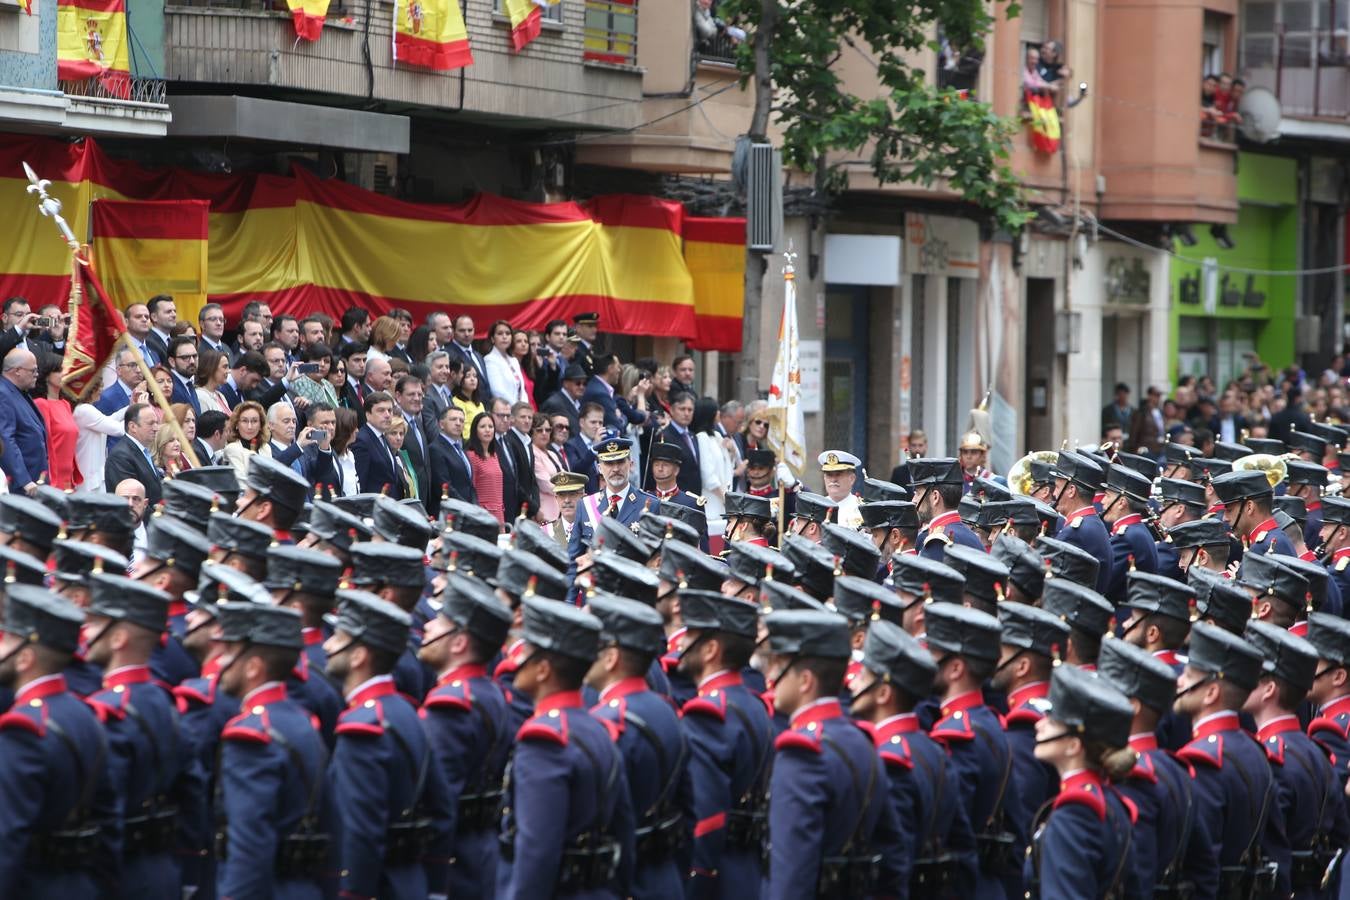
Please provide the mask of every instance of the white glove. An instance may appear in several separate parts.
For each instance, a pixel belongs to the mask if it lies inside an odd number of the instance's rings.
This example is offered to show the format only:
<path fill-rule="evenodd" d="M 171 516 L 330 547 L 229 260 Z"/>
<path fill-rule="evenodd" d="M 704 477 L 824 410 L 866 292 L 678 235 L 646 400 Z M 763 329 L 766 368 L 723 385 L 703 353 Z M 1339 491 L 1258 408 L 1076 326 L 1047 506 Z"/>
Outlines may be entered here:
<path fill-rule="evenodd" d="M 738 42 L 744 41 L 748 34 L 741 28 L 734 26 L 727 26 L 725 30 L 728 35 L 734 40 Z"/>
<path fill-rule="evenodd" d="M 779 462 L 776 469 L 776 474 L 779 481 L 784 487 L 790 489 L 796 486 L 797 480 L 790 469 L 785 462 Z"/>

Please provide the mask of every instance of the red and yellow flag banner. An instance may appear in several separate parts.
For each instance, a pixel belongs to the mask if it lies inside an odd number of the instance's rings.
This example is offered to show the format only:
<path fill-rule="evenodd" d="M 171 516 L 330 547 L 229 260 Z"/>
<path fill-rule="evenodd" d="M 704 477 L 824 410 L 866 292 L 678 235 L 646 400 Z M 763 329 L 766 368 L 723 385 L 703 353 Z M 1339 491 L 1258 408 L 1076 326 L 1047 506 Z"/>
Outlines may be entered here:
<path fill-rule="evenodd" d="M 1027 91 L 1025 95 L 1030 117 L 1031 141 L 1033 148 L 1041 152 L 1052 154 L 1058 150 L 1061 137 L 1060 122 L 1053 98 L 1046 94 Z"/>
<path fill-rule="evenodd" d="M 28 15 L 32 16 L 32 0 L 18 0 L 20 6 Z"/>
<path fill-rule="evenodd" d="M 685 217 L 683 225 L 684 259 L 693 281 L 697 337 L 689 343 L 692 349 L 709 351 L 740 352 L 742 348 L 742 326 L 744 299 L 746 219 L 742 218 L 719 218 Z"/>
<path fill-rule="evenodd" d="M 210 206 L 207 200 L 175 200 L 129 201 L 101 199 L 92 204 L 92 231 L 94 256 L 104 284 L 114 297 L 147 297 L 162 293 L 174 296 L 180 318 L 193 322 L 205 302 L 208 286 L 208 217 Z"/>
<path fill-rule="evenodd" d="M 532 41 L 539 36 L 542 26 L 542 7 L 556 5 L 561 0 L 502 0 L 502 5 L 510 21 L 512 46 L 515 52 L 520 52 Z"/>
<path fill-rule="evenodd" d="M 14 136 L 0 139 L 0 214 L 10 225 L 0 246 L 0 296 L 23 295 L 33 304 L 64 303 L 69 289 L 69 252 L 28 204 L 22 160 L 53 182 L 51 193 L 62 200 L 75 234 L 88 233 L 91 202 L 109 200 L 205 201 L 209 205 L 207 299 L 222 303 L 233 322 L 250 299 L 268 302 L 274 314 L 323 312 L 338 320 L 346 307 L 357 304 L 377 315 L 400 306 L 420 318 L 433 311 L 469 314 L 482 323 L 502 318 L 526 329 L 540 329 L 549 321 L 587 311 L 599 311 L 605 332 L 702 340 L 696 311 L 694 279 L 682 253 L 683 209 L 678 202 L 624 195 L 598 198 L 585 205 L 573 202 L 534 204 L 484 194 L 458 205 L 415 204 L 382 196 L 339 181 L 321 180 L 299 169 L 290 177 L 261 174 L 211 175 L 177 169 L 150 169 L 108 158 L 93 140 L 69 143 L 42 138 Z M 157 270 L 170 279 L 180 276 L 196 241 L 175 230 L 147 231 L 143 217 L 127 225 L 118 238 L 113 225 L 100 225 L 94 253 L 103 261 L 102 242 L 131 238 L 150 248 L 181 241 L 180 254 Z M 160 291 L 120 281 L 117 289 L 109 282 L 109 294 L 120 309 Z M 739 316 L 722 324 L 739 336 Z"/>
<path fill-rule="evenodd" d="M 111 96 L 123 99 L 130 99 L 130 68 L 125 5 L 124 0 L 58 0 L 57 15 L 57 63 L 58 79 L 66 81 L 78 81 L 97 78 L 105 91 Z"/>
<path fill-rule="evenodd" d="M 394 7 L 394 31 L 393 54 L 395 61 L 435 70 L 451 70 L 471 65 L 473 61 L 467 33 L 459 3 L 455 0 L 396 0 Z"/>
<path fill-rule="evenodd" d="M 125 322 L 118 310 L 114 307 L 91 265 L 74 262 L 76 283 L 71 286 L 68 309 L 71 317 L 62 368 L 62 391 L 71 401 L 87 398 L 96 382 L 101 383 L 103 367 L 116 348 L 119 337 L 126 332 Z"/>
<path fill-rule="evenodd" d="M 295 32 L 298 38 L 310 41 L 315 41 L 319 40 L 329 7 L 329 0 L 287 0 L 287 6 L 291 13 Z"/>

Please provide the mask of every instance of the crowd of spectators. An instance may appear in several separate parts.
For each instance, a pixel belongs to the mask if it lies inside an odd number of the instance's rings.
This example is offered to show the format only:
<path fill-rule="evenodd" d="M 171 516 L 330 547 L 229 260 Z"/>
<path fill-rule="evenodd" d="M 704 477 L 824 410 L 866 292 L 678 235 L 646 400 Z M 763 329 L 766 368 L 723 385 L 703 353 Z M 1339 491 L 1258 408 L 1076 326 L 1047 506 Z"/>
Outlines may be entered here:
<path fill-rule="evenodd" d="M 372 492 L 417 499 L 434 516 L 444 496 L 480 505 L 505 525 L 522 515 L 546 524 L 572 520 L 576 502 L 556 491 L 576 481 L 598 489 L 593 443 L 615 435 L 634 439 L 634 485 L 704 505 L 713 534 L 722 527 L 723 494 L 745 484 L 746 452 L 763 446 L 768 428 L 760 403 L 744 406 L 698 395 L 693 358 L 624 360 L 604 348 L 595 313 L 550 322 L 539 332 L 496 320 L 482 330 L 471 316 L 434 312 L 418 325 L 406 309 L 380 315 L 352 306 L 335 322 L 322 313 L 300 319 L 252 301 L 232 330 L 220 305 L 206 304 L 194 323 L 179 319 L 172 297 L 158 296 L 126 308 L 127 336 L 88 396 L 73 403 L 61 391 L 66 319 L 55 306 L 34 312 L 22 297 L 6 300 L 0 342 L 0 460 L 8 490 L 35 493 L 41 483 L 70 491 L 107 491 L 159 501 L 161 482 L 195 466 L 231 466 L 242 487 L 253 455 L 267 455 L 301 473 L 322 498 Z M 654 441 L 679 447 L 677 485 L 660 488 L 649 464 Z M 146 379 L 154 379 L 169 407 L 157 404 Z"/>
<path fill-rule="evenodd" d="M 1242 444 L 1248 438 L 1272 438 L 1288 443 L 1292 430 L 1306 431 L 1310 422 L 1350 422 L 1350 363 L 1346 355 L 1338 355 L 1324 372 L 1309 374 L 1295 366 L 1274 372 L 1253 354 L 1248 355 L 1248 368 L 1220 388 L 1210 376 L 1183 376 L 1168 396 L 1157 386 L 1149 386 L 1141 402 L 1134 403 L 1129 384 L 1116 384 L 1112 401 L 1101 410 L 1102 442 L 1115 442 L 1123 449 L 1160 457 L 1164 443 L 1170 441 L 1199 448 L 1203 456 L 1211 456 L 1215 441 Z"/>

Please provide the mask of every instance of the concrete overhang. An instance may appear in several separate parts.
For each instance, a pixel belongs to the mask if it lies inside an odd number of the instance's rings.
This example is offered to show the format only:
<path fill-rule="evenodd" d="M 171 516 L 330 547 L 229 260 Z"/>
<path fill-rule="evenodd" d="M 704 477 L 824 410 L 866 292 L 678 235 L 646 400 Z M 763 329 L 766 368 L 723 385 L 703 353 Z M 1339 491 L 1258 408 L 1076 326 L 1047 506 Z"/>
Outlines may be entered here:
<path fill-rule="evenodd" d="M 1350 122 L 1321 119 L 1305 119 L 1282 117 L 1279 128 L 1281 137 L 1350 142 Z"/>
<path fill-rule="evenodd" d="M 410 150 L 410 119 L 405 116 L 240 96 L 172 95 L 167 100 L 174 116 L 167 133 L 172 137 L 226 137 L 303 146 L 315 146 L 354 151 L 405 154 Z"/>

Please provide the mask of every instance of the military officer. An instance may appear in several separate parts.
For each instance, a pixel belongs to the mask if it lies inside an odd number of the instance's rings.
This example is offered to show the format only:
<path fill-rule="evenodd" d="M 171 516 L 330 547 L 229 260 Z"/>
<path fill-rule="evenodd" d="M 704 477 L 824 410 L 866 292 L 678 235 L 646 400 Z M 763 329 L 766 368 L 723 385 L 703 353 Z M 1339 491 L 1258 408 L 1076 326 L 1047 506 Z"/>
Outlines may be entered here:
<path fill-rule="evenodd" d="M 967 810 L 976 838 L 979 866 L 974 897 L 1004 897 L 1008 891 L 1020 892 L 1022 848 L 1026 846 L 1026 822 L 1019 818 L 1021 810 L 1014 800 L 1022 790 L 1014 770 L 1011 747 L 997 714 L 985 704 L 981 686 L 996 668 L 1000 653 L 1000 627 L 997 618 L 953 603 L 934 602 L 925 611 L 927 645 L 938 666 L 934 688 L 941 703 L 940 716 L 929 731 L 932 737 L 947 747 L 961 786 L 958 802 Z"/>
<path fill-rule="evenodd" d="M 91 574 L 92 599 L 86 612 L 85 641 L 88 660 L 104 669 L 103 689 L 89 699 L 105 723 L 109 744 L 109 771 L 123 818 L 123 854 L 117 895 L 128 898 L 177 897 L 181 887 L 195 887 L 200 883 L 201 865 L 207 846 L 205 810 L 205 774 L 191 744 L 179 732 L 178 714 L 170 690 L 153 680 L 149 663 L 166 630 L 169 595 L 147 584 L 114 574 Z M 186 858 L 181 873 L 173 858 L 176 851 Z"/>
<path fill-rule="evenodd" d="M 1319 549 L 1322 518 L 1322 494 L 1327 485 L 1329 472 L 1327 468 L 1318 463 L 1299 460 L 1286 460 L 1287 496 L 1302 499 L 1306 518 L 1301 524 L 1307 548 L 1315 553 Z"/>
<path fill-rule="evenodd" d="M 652 443 L 649 453 L 649 461 L 653 482 L 652 493 L 663 505 L 668 503 L 702 511 L 706 502 L 704 498 L 679 487 L 677 483 L 684 452 L 678 444 L 659 441 Z M 706 524 L 700 534 L 700 545 L 707 553 L 708 543 Z"/>
<path fill-rule="evenodd" d="M 1350 499 L 1339 497 L 1326 497 L 1323 501 L 1322 545 L 1320 555 L 1341 591 L 1342 597 L 1350 597 Z"/>
<path fill-rule="evenodd" d="M 220 689 L 240 701 L 241 712 L 223 728 L 217 778 L 216 820 L 217 892 L 222 898 L 241 897 L 308 898 L 321 895 L 321 878 L 328 865 L 336 821 L 325 775 L 327 752 L 313 714 L 288 696 L 285 682 L 302 654 L 301 617 L 296 610 L 264 603 L 221 603 L 219 640 L 226 645 L 220 668 Z"/>
<path fill-rule="evenodd" d="M 1218 884 L 1217 847 L 1210 834 L 1210 823 L 1202 818 L 1194 799 L 1194 785 L 1189 771 L 1165 748 L 1160 746 L 1156 731 L 1162 717 L 1170 713 L 1176 692 L 1176 674 L 1162 660 L 1125 641 L 1106 641 L 1099 658 L 1099 675 L 1131 699 L 1134 711 L 1129 742 L 1138 760 L 1128 776 L 1119 783 L 1119 789 L 1139 809 L 1134 831 L 1135 853 L 1145 897 L 1152 891 L 1154 896 L 1215 896 Z"/>
<path fill-rule="evenodd" d="M 1053 767 L 1036 759 L 1036 727 L 1044 714 L 1038 702 L 1048 695 L 1052 666 L 1063 657 L 1069 636 L 1069 626 L 1056 616 L 1042 609 L 1015 602 L 1005 602 L 998 605 L 998 617 L 1001 628 L 999 661 L 991 676 L 992 687 L 1007 694 L 1007 712 L 1004 723 L 1020 793 L 1014 800 L 1021 803 L 1020 819 L 1030 822 L 1043 803 L 1055 795 L 1059 777 Z"/>
<path fill-rule="evenodd" d="M 452 571 L 440 596 L 439 616 L 427 622 L 418 658 L 436 672 L 436 681 L 425 699 L 421 713 L 432 752 L 445 777 L 453 824 L 454 841 L 449 896 L 488 900 L 495 895 L 498 860 L 497 811 L 501 801 L 501 783 L 513 739 L 505 696 L 487 672 L 487 665 L 505 643 L 512 617 L 483 581 Z"/>
<path fill-rule="evenodd" d="M 1274 521 L 1272 513 L 1273 489 L 1263 471 L 1238 471 L 1214 478 L 1211 483 L 1219 501 L 1224 504 L 1224 518 L 1236 536 L 1241 538 L 1245 559 L 1248 554 L 1265 554 L 1273 544 L 1273 553 L 1296 557 L 1292 543 Z"/>
<path fill-rule="evenodd" d="M 837 505 L 835 523 L 854 531 L 862 522 L 859 510 L 861 499 L 854 491 L 862 464 L 858 457 L 845 451 L 827 450 L 819 455 L 817 462 L 821 472 L 826 496 Z"/>
<path fill-rule="evenodd" d="M 1177 695 L 1172 708 L 1192 717 L 1194 738 L 1176 754 L 1193 769 L 1198 815 L 1217 825 L 1213 837 L 1220 849 L 1220 896 L 1247 896 L 1262 892 L 1288 897 L 1290 860 L 1284 822 L 1268 760 L 1258 745 L 1247 739 L 1239 724 L 1238 713 L 1262 675 L 1262 654 L 1242 638 L 1202 622 L 1192 626 L 1188 662 L 1177 682 Z"/>
<path fill-rule="evenodd" d="M 592 450 L 596 455 L 602 483 L 600 491 L 585 496 L 580 503 L 569 541 L 568 553 L 572 563 L 567 574 L 569 583 L 575 578 L 578 559 L 592 547 L 596 534 L 597 524 L 602 517 L 616 518 L 623 526 L 633 526 L 644 510 L 658 511 L 659 501 L 653 495 L 633 487 L 630 482 L 631 458 L 631 440 L 619 437 L 604 438 L 592 445 Z"/>
<path fill-rule="evenodd" d="M 1037 724 L 1036 758 L 1053 765 L 1060 774 L 1060 791 L 1054 802 L 1039 814 L 1024 870 L 1029 897 L 1144 897 L 1132 844 L 1133 816 L 1115 791 L 1107 789 L 1108 779 L 1123 778 L 1133 767 L 1136 755 L 1127 747 L 1133 715 L 1130 699 L 1103 679 L 1070 664 L 1056 669 L 1051 678 L 1048 713 Z"/>
<path fill-rule="evenodd" d="M 1109 585 L 1112 571 L 1107 562 L 1112 559 L 1110 540 L 1105 526 L 1092 504 L 1092 499 L 1103 482 L 1104 474 L 1100 466 L 1089 457 L 1070 451 L 1060 451 L 1055 466 L 1055 491 L 1053 503 L 1066 522 L 1055 536 L 1058 540 L 1075 546 L 1101 562 L 1094 587 L 1098 593 L 1103 593 Z"/>
<path fill-rule="evenodd" d="M 1350 825 L 1340 781 L 1323 751 L 1302 729 L 1296 712 L 1311 686 L 1318 667 L 1318 650 L 1302 638 L 1269 623 L 1254 620 L 1247 625 L 1246 639 L 1265 657 L 1262 676 L 1242 708 L 1252 715 L 1258 728 L 1256 736 L 1269 758 L 1290 849 L 1291 865 L 1289 879 L 1295 898 L 1330 897 L 1321 885 L 1350 842 Z"/>
<path fill-rule="evenodd" d="M 1094 668 L 1104 635 L 1110 630 L 1114 609 L 1101 595 L 1089 588 L 1064 578 L 1052 577 L 1045 581 L 1040 606 L 1069 625 L 1070 630 L 1062 661 L 1090 669 Z"/>
<path fill-rule="evenodd" d="M 602 622 L 601 649 L 585 680 L 599 695 L 591 714 L 611 724 L 618 735 L 616 744 L 623 757 L 636 825 L 635 845 L 636 865 L 632 894 L 634 898 L 683 898 L 688 865 L 687 848 L 693 832 L 693 791 L 689 772 L 690 746 L 678 716 L 666 697 L 649 689 L 647 674 L 667 645 L 660 616 L 650 605 L 610 594 L 597 593 L 587 598 L 588 610 Z"/>
<path fill-rule="evenodd" d="M 560 511 L 559 517 L 547 526 L 549 535 L 565 549 L 568 545 L 582 496 L 585 492 L 587 477 L 583 474 L 563 471 L 552 476 L 551 483 L 559 503 Z"/>
<path fill-rule="evenodd" d="M 634 819 L 623 759 L 606 727 L 583 708 L 580 687 L 599 650 L 601 623 L 593 615 L 571 606 L 528 596 L 522 599 L 522 634 L 527 650 L 516 672 L 515 688 L 533 700 L 534 714 L 515 735 L 515 752 L 508 771 L 502 821 L 502 853 L 497 896 L 505 898 L 533 898 L 575 895 L 590 897 L 628 897 L 632 892 L 634 865 Z"/>
<path fill-rule="evenodd" d="M 0 795 L 6 799 L 0 810 L 0 895 L 8 897 L 54 897 L 88 900 L 110 895 L 115 881 L 120 834 L 114 789 L 108 778 L 108 741 L 93 711 L 67 688 L 63 673 L 77 650 L 84 614 L 75 604 L 38 586 L 15 583 L 7 585 L 3 621 L 0 625 L 0 686 L 17 692 L 11 710 L 0 716 Z"/>
<path fill-rule="evenodd" d="M 1106 491 L 1101 518 L 1109 530 L 1111 571 L 1104 596 L 1117 607 L 1122 606 L 1125 597 L 1127 572 L 1136 571 L 1151 574 L 1156 573 L 1158 565 L 1155 538 L 1142 517 L 1150 512 L 1148 505 L 1152 485 L 1151 481 L 1131 468 L 1121 465 L 1113 465 L 1107 474 Z"/>
<path fill-rule="evenodd" d="M 902 870 L 908 868 L 908 892 L 915 897 L 950 898 L 968 896 L 973 888 L 977 866 L 974 839 L 965 808 L 955 800 L 961 789 L 946 750 L 924 732 L 914 711 L 918 703 L 931 694 L 937 667 L 928 651 L 896 624 L 884 620 L 871 623 L 863 648 L 862 669 L 852 682 L 851 714 L 871 725 L 873 739 L 886 766 L 892 805 L 908 837 L 897 864 Z"/>
<path fill-rule="evenodd" d="M 344 705 L 341 688 L 326 675 L 326 657 L 321 646 L 329 634 L 323 620 L 333 609 L 342 566 L 331 556 L 315 549 L 275 543 L 268 551 L 268 574 L 263 584 L 271 593 L 271 602 L 297 611 L 301 617 L 303 649 L 295 667 L 285 680 L 288 696 L 316 715 L 325 739 L 331 746 L 338 717 Z"/>
<path fill-rule="evenodd" d="M 339 890 L 348 897 L 408 899 L 447 895 L 451 840 L 449 803 L 442 774 L 413 705 L 398 692 L 392 673 L 396 662 L 407 649 L 411 620 L 404 610 L 364 590 L 339 590 L 337 623 L 333 634 L 325 643 L 329 675 L 341 683 L 347 703 L 336 729 L 336 745 L 329 767 L 335 803 L 342 826 L 336 857 L 341 871 Z"/>
<path fill-rule="evenodd" d="M 92 573 L 105 571 L 116 574 L 125 573 L 129 564 L 127 558 L 117 551 L 105 546 L 83 541 L 57 539 L 53 547 L 54 569 L 52 573 L 54 590 L 80 608 L 86 608 L 90 602 L 91 592 L 89 577 Z M 87 661 L 82 650 L 77 649 L 63 673 L 69 690 L 81 697 L 87 697 L 100 689 L 102 684 L 102 670 Z M 25 554 L 15 554 L 15 578 L 18 583 L 42 585 L 46 573 L 40 563 Z"/>
<path fill-rule="evenodd" d="M 885 785 L 885 772 L 872 738 L 844 713 L 839 698 L 851 649 L 847 619 L 825 610 L 776 611 L 765 617 L 777 711 L 790 716 L 789 728 L 776 738 L 769 806 L 771 844 L 768 895 L 773 898 L 890 894 L 907 886 L 909 874 L 894 808 Z"/>
<path fill-rule="evenodd" d="M 883 577 L 890 573 L 889 558 L 897 553 L 916 553 L 916 543 L 920 525 L 916 506 L 912 502 L 899 500 L 893 501 L 866 502 L 860 510 L 864 527 L 871 535 L 882 562 L 877 574 Z"/>
<path fill-rule="evenodd" d="M 744 541 L 767 547 L 778 543 L 771 501 L 766 497 L 760 497 L 744 493 L 729 492 L 725 495 L 724 502 L 726 511 L 727 529 L 726 534 L 729 542 Z M 770 535 L 774 538 L 771 542 Z"/>
<path fill-rule="evenodd" d="M 983 550 L 983 542 L 960 520 L 958 508 L 964 483 L 959 461 L 948 458 L 915 458 L 908 462 L 918 515 L 924 526 L 916 537 L 921 555 L 935 561 L 941 561 L 945 547 L 953 542 Z"/>
<path fill-rule="evenodd" d="M 958 451 L 963 480 L 962 494 L 970 494 L 978 479 L 988 480 L 993 478 L 992 472 L 986 467 L 989 447 L 983 436 L 977 430 L 963 433 L 958 446 Z"/>
<path fill-rule="evenodd" d="M 695 813 L 691 870 L 687 891 L 691 896 L 745 899 L 759 896 L 762 872 L 762 855 L 767 835 L 766 800 L 774 741 L 769 715 L 761 699 L 743 684 L 741 671 L 748 665 L 756 643 L 758 607 L 714 591 L 680 590 L 679 600 L 686 629 L 679 639 L 679 669 L 695 683 L 698 694 L 683 706 L 683 717 L 692 749 L 690 764 Z"/>

